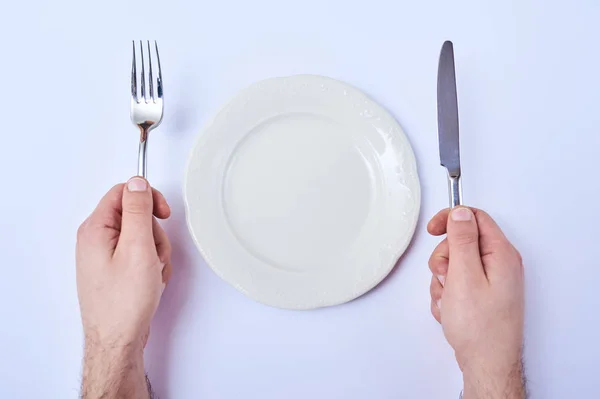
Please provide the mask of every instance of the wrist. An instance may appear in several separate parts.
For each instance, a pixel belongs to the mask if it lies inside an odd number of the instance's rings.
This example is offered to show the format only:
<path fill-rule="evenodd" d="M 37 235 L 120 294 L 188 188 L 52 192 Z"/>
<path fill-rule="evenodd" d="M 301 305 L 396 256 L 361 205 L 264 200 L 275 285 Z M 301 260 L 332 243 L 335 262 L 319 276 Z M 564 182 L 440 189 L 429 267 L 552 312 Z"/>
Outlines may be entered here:
<path fill-rule="evenodd" d="M 126 344 L 94 340 L 86 337 L 83 372 L 82 399 L 93 399 L 106 397 L 148 398 L 148 392 L 144 370 L 143 353 L 143 346 L 136 343 Z"/>
<path fill-rule="evenodd" d="M 104 363 L 118 365 L 126 363 L 129 364 L 136 364 L 143 361 L 143 345 L 136 343 L 132 343 L 126 344 L 110 342 L 102 342 L 86 339 L 85 343 L 84 358 L 84 362 L 92 361 L 96 363 Z"/>
<path fill-rule="evenodd" d="M 489 365 L 482 363 L 472 363 L 465 367 L 463 371 L 464 392 L 463 399 L 526 399 L 526 391 L 524 373 L 521 358 L 511 363 Z"/>
<path fill-rule="evenodd" d="M 108 345 L 96 342 L 86 341 L 84 356 L 84 377 L 104 375 L 110 380 L 120 378 L 125 370 L 134 374 L 144 375 L 143 352 L 143 348 L 133 345 Z"/>
<path fill-rule="evenodd" d="M 132 332 L 127 334 L 121 333 L 116 334 L 103 332 L 96 328 L 84 328 L 84 339 L 86 352 L 90 351 L 94 352 L 101 351 L 116 355 L 120 353 L 127 353 L 131 354 L 142 353 L 145 345 L 145 336 L 136 332 Z"/>

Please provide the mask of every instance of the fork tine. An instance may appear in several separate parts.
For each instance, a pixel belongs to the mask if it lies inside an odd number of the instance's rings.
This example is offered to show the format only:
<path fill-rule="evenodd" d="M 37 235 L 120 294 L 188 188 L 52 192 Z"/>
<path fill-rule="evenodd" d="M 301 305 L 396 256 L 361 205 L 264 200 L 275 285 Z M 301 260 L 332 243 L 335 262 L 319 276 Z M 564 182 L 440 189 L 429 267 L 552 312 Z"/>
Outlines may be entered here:
<path fill-rule="evenodd" d="M 162 99 L 163 95 L 162 78 L 160 60 L 157 42 L 155 39 L 155 46 L 158 69 L 157 88 L 157 94 L 159 99 Z"/>
<path fill-rule="evenodd" d="M 141 40 L 140 39 L 140 44 L 141 64 L 141 79 L 140 83 L 141 89 L 141 97 L 145 100 L 143 101 L 147 102 L 145 86 L 146 86 L 145 81 L 145 77 L 144 56 L 144 50 L 143 45 Z"/>
<path fill-rule="evenodd" d="M 136 62 L 135 45 L 135 41 L 132 41 L 133 51 L 132 65 L 131 78 L 131 94 L 133 99 L 137 102 L 137 85 L 136 66 Z"/>
<path fill-rule="evenodd" d="M 147 41 L 148 53 L 149 74 L 149 96 L 153 102 L 155 100 L 153 86 L 152 64 L 152 61 L 151 52 L 149 40 Z"/>

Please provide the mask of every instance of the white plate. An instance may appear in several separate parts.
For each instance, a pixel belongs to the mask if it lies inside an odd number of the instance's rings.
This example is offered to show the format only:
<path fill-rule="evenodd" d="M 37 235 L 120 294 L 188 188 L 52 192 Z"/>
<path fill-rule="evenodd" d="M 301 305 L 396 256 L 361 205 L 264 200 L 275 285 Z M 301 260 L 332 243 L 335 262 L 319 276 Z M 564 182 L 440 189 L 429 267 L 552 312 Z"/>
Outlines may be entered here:
<path fill-rule="evenodd" d="M 199 137 L 190 156 L 184 184 L 184 192 L 189 230 L 205 260 L 220 277 L 253 299 L 272 306 L 291 309 L 309 309 L 343 303 L 362 295 L 378 284 L 391 270 L 410 242 L 417 222 L 420 205 L 420 189 L 414 153 L 400 126 L 389 113 L 358 90 L 342 82 L 320 76 L 301 75 L 263 80 L 242 91 L 220 111 Z"/>

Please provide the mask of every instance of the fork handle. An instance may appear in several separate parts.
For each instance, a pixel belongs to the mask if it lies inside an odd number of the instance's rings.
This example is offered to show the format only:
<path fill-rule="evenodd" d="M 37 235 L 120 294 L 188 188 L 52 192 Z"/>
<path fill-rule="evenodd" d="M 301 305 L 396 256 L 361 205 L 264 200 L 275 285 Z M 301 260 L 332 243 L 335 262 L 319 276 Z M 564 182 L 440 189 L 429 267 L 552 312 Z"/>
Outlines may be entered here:
<path fill-rule="evenodd" d="M 147 150 L 146 152 L 147 146 L 147 135 L 146 137 L 141 139 L 139 144 L 138 161 L 138 176 L 140 176 L 144 178 L 146 178 L 147 174 L 147 167 L 146 156 Z"/>

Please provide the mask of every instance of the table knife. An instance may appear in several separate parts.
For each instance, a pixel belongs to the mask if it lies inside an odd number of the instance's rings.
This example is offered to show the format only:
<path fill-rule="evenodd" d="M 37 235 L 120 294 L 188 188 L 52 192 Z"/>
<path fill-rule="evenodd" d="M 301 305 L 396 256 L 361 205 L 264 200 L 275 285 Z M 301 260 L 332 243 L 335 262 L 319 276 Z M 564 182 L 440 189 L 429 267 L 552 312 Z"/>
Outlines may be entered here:
<path fill-rule="evenodd" d="M 457 97 L 453 43 L 450 41 L 445 41 L 442 47 L 439 60 L 438 70 L 437 93 L 438 121 L 438 134 L 440 158 L 440 164 L 446 168 L 448 176 L 449 195 L 451 208 L 462 204 L 461 170 L 460 165 L 459 130 Z"/>

